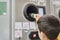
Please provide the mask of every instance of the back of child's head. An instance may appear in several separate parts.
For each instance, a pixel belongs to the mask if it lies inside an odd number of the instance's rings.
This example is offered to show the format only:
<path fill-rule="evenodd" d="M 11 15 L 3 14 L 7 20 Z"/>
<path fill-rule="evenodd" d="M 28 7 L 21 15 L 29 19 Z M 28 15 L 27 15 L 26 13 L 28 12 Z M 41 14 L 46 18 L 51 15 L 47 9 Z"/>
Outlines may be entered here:
<path fill-rule="evenodd" d="M 45 15 L 41 17 L 40 18 L 37 23 L 38 24 L 38 28 L 40 32 L 44 32 L 49 39 L 51 40 L 56 39 L 59 33 L 59 30 L 60 26 L 59 21 L 55 16 L 51 15 Z"/>

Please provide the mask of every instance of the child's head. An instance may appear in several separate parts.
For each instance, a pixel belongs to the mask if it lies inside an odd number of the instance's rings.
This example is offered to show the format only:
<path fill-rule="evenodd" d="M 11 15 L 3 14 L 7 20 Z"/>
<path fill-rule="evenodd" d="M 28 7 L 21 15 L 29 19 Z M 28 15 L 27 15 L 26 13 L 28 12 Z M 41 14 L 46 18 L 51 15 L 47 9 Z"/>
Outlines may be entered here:
<path fill-rule="evenodd" d="M 60 27 L 59 20 L 55 16 L 52 16 L 52 15 L 46 15 L 39 18 L 39 20 L 37 21 L 39 32 L 40 35 L 39 36 L 44 36 L 45 38 L 48 38 L 49 40 L 53 40 L 56 39 L 59 33 L 59 27 Z M 44 35 L 41 35 L 41 33 L 44 34 Z M 43 38 L 41 40 L 43 40 Z M 45 36 L 44 35 L 45 35 Z"/>

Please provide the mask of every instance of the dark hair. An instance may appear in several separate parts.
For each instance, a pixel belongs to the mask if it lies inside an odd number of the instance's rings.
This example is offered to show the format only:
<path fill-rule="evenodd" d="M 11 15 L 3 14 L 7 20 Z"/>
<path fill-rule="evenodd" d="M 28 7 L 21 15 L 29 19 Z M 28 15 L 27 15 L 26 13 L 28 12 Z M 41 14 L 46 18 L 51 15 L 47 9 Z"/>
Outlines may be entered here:
<path fill-rule="evenodd" d="M 41 33 L 41 31 L 44 32 L 49 39 L 52 40 L 56 39 L 59 33 L 59 28 L 60 26 L 59 21 L 55 16 L 51 15 L 45 15 L 41 17 L 40 18 L 37 22 L 38 26 L 38 28 L 40 31 Z"/>

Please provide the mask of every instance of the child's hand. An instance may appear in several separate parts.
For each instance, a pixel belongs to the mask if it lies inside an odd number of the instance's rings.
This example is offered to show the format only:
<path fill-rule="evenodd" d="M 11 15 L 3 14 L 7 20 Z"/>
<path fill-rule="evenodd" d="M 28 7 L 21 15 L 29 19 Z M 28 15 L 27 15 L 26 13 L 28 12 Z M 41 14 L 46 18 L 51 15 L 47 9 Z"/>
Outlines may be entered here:
<path fill-rule="evenodd" d="M 34 14 L 34 18 L 35 18 L 37 22 L 40 17 L 40 15 L 38 14 Z"/>

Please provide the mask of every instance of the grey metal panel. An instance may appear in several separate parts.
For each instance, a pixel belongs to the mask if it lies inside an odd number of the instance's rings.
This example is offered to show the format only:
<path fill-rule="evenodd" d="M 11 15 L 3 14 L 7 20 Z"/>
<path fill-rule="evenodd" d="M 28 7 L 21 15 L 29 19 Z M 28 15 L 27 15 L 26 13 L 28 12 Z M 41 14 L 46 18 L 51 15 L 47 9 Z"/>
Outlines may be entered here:
<path fill-rule="evenodd" d="M 16 22 L 24 22 L 29 20 L 25 19 L 23 12 L 24 5 L 27 5 L 25 4 L 30 3 L 30 0 L 15 0 L 15 18 Z M 33 3 L 34 3 L 34 2 L 33 1 Z"/>
<path fill-rule="evenodd" d="M 8 5 L 7 9 L 8 7 L 7 14 L 5 15 L 0 15 L 0 40 L 10 40 L 10 15 L 9 11 L 10 13 L 9 9 L 10 11 L 9 5 L 9 3 L 10 5 L 9 0 L 6 1 L 8 1 Z"/>
<path fill-rule="evenodd" d="M 15 18 L 16 16 L 16 21 L 18 22 L 22 21 L 21 22 L 26 20 L 24 19 L 22 13 L 23 15 L 22 10 L 22 8 L 25 3 L 26 0 L 16 0 L 15 5 L 16 9 L 15 7 L 15 14 L 16 12 L 15 16 L 16 14 Z"/>
<path fill-rule="evenodd" d="M 9 17 L 7 16 L 0 16 L 0 40 L 9 40 Z"/>
<path fill-rule="evenodd" d="M 28 34 L 30 30 L 25 30 L 24 28 L 22 32 L 23 36 L 22 34 L 22 40 L 29 40 L 28 37 L 29 39 L 29 35 Z"/>

